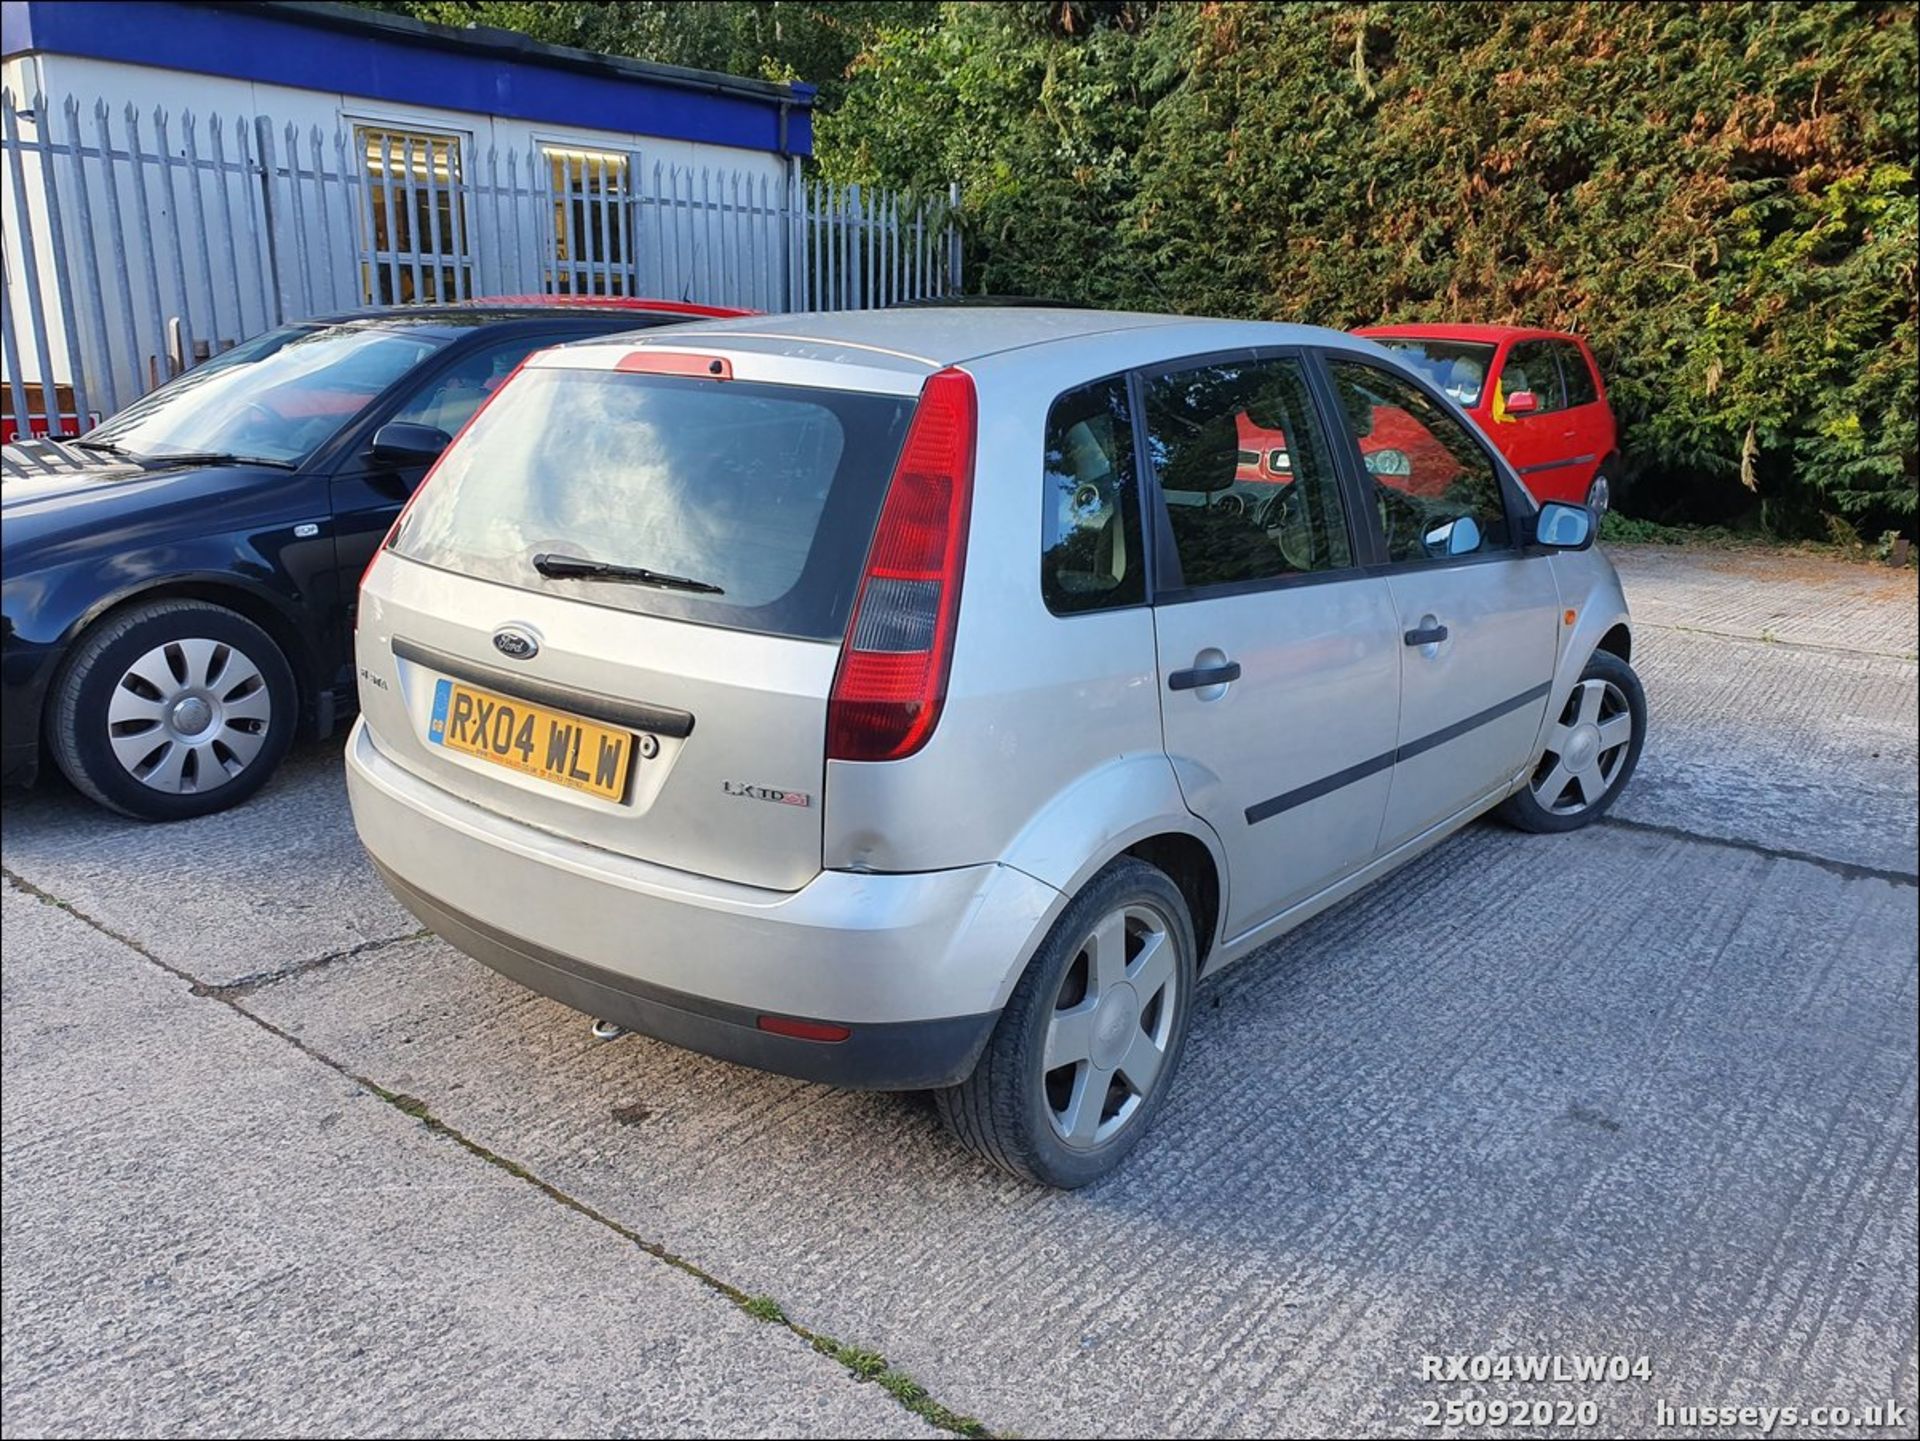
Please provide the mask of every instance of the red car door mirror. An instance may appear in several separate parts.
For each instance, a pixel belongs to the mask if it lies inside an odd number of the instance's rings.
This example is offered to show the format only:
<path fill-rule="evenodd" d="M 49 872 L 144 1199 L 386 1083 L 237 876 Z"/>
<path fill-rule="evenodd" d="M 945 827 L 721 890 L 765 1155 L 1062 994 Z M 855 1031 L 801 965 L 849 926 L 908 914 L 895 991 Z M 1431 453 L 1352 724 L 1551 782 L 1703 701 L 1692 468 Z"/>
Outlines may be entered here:
<path fill-rule="evenodd" d="M 1505 397 L 1504 408 L 1509 415 L 1522 415 L 1534 413 L 1538 410 L 1538 402 L 1533 392 L 1525 390 L 1510 393 Z"/>

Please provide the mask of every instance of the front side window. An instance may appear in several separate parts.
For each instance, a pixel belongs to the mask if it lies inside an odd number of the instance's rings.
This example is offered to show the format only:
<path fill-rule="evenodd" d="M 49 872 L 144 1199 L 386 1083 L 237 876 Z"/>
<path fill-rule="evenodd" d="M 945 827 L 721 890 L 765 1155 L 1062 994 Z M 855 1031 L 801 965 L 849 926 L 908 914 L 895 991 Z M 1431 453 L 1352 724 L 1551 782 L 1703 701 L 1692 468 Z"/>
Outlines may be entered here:
<path fill-rule="evenodd" d="M 1502 368 L 1501 381 L 1503 399 L 1508 400 L 1517 393 L 1525 392 L 1534 395 L 1536 415 L 1565 409 L 1566 402 L 1552 343 L 1536 341 L 1517 344 L 1510 350 Z"/>
<path fill-rule="evenodd" d="M 1124 377 L 1114 377 L 1061 396 L 1049 410 L 1044 449 L 1042 594 L 1055 615 L 1141 604 L 1146 596 L 1131 420 Z"/>
<path fill-rule="evenodd" d="M 533 349 L 554 343 L 556 335 L 522 335 L 473 351 L 427 381 L 417 392 L 406 400 L 390 421 L 419 424 L 437 429 L 450 437 L 458 433 L 479 407 Z"/>
<path fill-rule="evenodd" d="M 1364 362 L 1336 358 L 1329 363 L 1349 431 L 1371 482 L 1390 561 L 1436 560 L 1510 547 L 1509 528 L 1501 486 L 1492 460 L 1462 424 L 1410 381 Z"/>
<path fill-rule="evenodd" d="M 1225 360 L 1154 377 L 1145 385 L 1149 457 L 1158 479 L 1185 588 L 1224 586 L 1344 568 L 1352 559 L 1346 519 L 1328 447 L 1315 421 L 1301 362 L 1295 358 Z"/>
<path fill-rule="evenodd" d="M 1552 343 L 1559 356 L 1561 369 L 1565 384 L 1568 408 L 1595 403 L 1598 399 L 1598 391 L 1586 354 L 1579 346 L 1569 342 L 1561 341 Z"/>
<path fill-rule="evenodd" d="M 211 453 L 298 465 L 359 414 L 367 404 L 446 344 L 443 338 L 369 326 L 345 325 L 318 329 L 296 326 L 268 332 L 210 360 L 119 413 L 85 437 L 88 442 L 112 445 L 149 458 Z"/>

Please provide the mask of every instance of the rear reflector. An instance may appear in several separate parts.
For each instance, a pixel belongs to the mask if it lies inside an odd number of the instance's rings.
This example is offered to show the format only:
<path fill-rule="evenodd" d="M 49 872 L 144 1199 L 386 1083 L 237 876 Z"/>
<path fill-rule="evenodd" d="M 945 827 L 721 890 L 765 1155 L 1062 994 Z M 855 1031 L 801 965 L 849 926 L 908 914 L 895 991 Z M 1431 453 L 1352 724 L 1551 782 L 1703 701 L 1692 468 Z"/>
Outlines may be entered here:
<path fill-rule="evenodd" d="M 833 1043 L 847 1040 L 851 1034 L 850 1027 L 761 1014 L 757 1019 L 757 1027 L 766 1032 L 814 1042 Z"/>
<path fill-rule="evenodd" d="M 970 507 L 977 415 L 974 383 L 964 371 L 947 368 L 926 380 L 885 499 L 841 655 L 828 707 L 827 757 L 834 760 L 881 761 L 905 758 L 920 750 L 934 731 L 944 702 L 957 617 Z"/>

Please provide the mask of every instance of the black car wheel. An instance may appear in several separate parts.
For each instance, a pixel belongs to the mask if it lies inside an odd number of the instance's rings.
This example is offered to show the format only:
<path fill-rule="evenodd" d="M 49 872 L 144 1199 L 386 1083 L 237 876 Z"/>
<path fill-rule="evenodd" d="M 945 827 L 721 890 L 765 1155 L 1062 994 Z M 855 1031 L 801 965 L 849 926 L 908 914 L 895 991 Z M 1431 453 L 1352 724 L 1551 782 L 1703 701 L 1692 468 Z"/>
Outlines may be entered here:
<path fill-rule="evenodd" d="M 258 625 L 226 608 L 200 601 L 168 600 L 139 605 L 104 621 L 82 637 L 54 684 L 47 713 L 48 743 L 57 764 L 78 789 L 107 808 L 144 820 L 171 821 L 205 815 L 245 801 L 265 783 L 287 750 L 296 721 L 297 695 L 292 670 L 277 644 Z"/>

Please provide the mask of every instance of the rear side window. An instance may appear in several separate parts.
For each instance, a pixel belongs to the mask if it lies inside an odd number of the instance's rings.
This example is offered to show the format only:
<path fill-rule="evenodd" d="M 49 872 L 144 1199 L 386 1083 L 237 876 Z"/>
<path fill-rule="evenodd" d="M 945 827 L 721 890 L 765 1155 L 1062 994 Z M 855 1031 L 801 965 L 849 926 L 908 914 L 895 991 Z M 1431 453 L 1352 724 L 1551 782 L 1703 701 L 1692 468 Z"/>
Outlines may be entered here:
<path fill-rule="evenodd" d="M 1358 360 L 1332 359 L 1330 369 L 1352 437 L 1373 483 L 1375 500 L 1390 562 L 1426 561 L 1507 548 L 1510 543 L 1504 499 L 1493 463 L 1461 423 L 1407 379 Z"/>
<path fill-rule="evenodd" d="M 1393 351 L 1403 363 L 1423 374 L 1435 386 L 1465 408 L 1471 409 L 1480 403 L 1495 347 L 1490 344 L 1407 337 L 1378 337 L 1380 343 Z"/>
<path fill-rule="evenodd" d="M 1517 344 L 1510 350 L 1502 368 L 1501 385 L 1505 397 L 1524 391 L 1532 393 L 1536 401 L 1536 414 L 1564 409 L 1566 404 L 1552 342 L 1534 341 Z"/>
<path fill-rule="evenodd" d="M 1554 348 L 1558 353 L 1566 390 L 1566 402 L 1569 408 L 1595 403 L 1598 399 L 1598 391 L 1587 357 L 1580 347 L 1569 342 L 1554 342 Z"/>
<path fill-rule="evenodd" d="M 1125 380 L 1117 377 L 1062 395 L 1051 408 L 1046 428 L 1044 465 L 1042 591 L 1047 607 L 1057 615 L 1142 604 L 1145 599 L 1139 500 L 1135 480 L 1134 449 Z"/>
<path fill-rule="evenodd" d="M 1300 361 L 1291 358 L 1225 360 L 1153 377 L 1145 386 L 1149 456 L 1158 479 L 1185 588 L 1224 586 L 1344 568 L 1352 562 L 1347 523 L 1325 439 L 1317 429 Z"/>
<path fill-rule="evenodd" d="M 483 579 L 626 610 L 799 638 L 839 639 L 844 630 L 863 562 L 913 404 L 909 398 L 810 388 L 600 371 L 539 368 L 524 371 L 481 412 L 406 513 L 393 548 L 409 559 Z M 721 588 L 711 595 L 626 582 L 544 578 L 532 564 L 542 552 L 642 568 Z"/>

